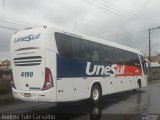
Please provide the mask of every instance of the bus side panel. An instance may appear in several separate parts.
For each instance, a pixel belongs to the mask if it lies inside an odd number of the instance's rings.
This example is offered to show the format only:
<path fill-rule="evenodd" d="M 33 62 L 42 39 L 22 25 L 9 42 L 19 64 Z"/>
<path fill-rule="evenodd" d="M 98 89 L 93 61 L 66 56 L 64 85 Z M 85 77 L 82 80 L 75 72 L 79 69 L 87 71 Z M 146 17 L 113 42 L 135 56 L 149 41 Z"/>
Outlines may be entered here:
<path fill-rule="evenodd" d="M 49 68 L 51 71 L 53 79 L 53 87 L 49 89 L 51 89 L 53 90 L 50 90 L 49 96 L 47 96 L 51 98 L 47 98 L 51 101 L 54 102 L 56 101 L 56 86 L 57 88 L 56 81 L 56 53 L 55 52 L 48 49 L 46 49 L 46 66 L 45 67 Z"/>
<path fill-rule="evenodd" d="M 57 83 L 57 100 L 58 102 L 69 101 L 73 101 L 74 97 L 73 99 L 73 93 L 74 95 L 73 90 L 73 86 L 74 82 L 73 84 L 73 78 L 58 78 Z"/>
<path fill-rule="evenodd" d="M 138 77 L 137 81 L 139 78 L 141 81 L 141 87 L 146 87 L 147 85 L 147 79 L 145 74 L 142 76 Z"/>
<path fill-rule="evenodd" d="M 74 78 L 74 100 L 78 100 L 88 98 L 89 97 L 88 92 L 89 92 L 89 88 L 87 87 L 87 83 L 88 79 L 84 77 L 85 78 L 80 77 L 82 78 Z"/>
<path fill-rule="evenodd" d="M 135 89 L 137 88 L 137 80 L 143 77 L 131 76 L 120 76 L 118 77 L 110 77 L 105 79 L 105 86 L 106 84 L 105 89 L 106 87 L 105 92 L 105 94 L 109 94 L 114 93 L 125 91 Z"/>
<path fill-rule="evenodd" d="M 110 94 L 116 92 L 117 89 L 115 89 L 117 86 L 116 87 L 117 83 L 116 77 L 107 77 L 103 79 L 105 80 L 105 86 L 106 90 L 105 88 L 105 94 Z"/>

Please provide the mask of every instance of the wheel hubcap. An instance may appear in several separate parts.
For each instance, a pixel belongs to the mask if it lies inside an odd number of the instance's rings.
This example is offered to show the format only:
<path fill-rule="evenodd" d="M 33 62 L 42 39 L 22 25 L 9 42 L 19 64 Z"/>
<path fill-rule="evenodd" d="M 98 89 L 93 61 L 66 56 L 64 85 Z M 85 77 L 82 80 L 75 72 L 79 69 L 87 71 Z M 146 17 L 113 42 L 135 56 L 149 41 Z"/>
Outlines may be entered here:
<path fill-rule="evenodd" d="M 99 91 L 96 89 L 94 89 L 93 92 L 93 98 L 94 100 L 98 100 L 99 96 Z"/>

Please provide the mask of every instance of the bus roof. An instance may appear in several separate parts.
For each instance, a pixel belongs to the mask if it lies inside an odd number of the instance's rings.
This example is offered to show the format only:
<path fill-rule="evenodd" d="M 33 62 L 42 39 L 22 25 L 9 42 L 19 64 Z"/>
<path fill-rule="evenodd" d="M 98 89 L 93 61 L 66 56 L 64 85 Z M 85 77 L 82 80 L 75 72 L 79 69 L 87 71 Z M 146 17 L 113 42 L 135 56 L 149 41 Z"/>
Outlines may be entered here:
<path fill-rule="evenodd" d="M 38 29 L 36 30 L 40 29 L 38 30 L 43 29 L 45 29 L 51 32 L 53 31 L 55 32 L 59 32 L 73 36 L 81 38 L 87 40 L 102 44 L 105 44 L 106 45 L 115 47 L 121 49 L 132 52 L 137 53 L 143 55 L 140 51 L 134 48 L 130 47 L 120 44 L 106 40 L 98 38 L 85 35 L 84 35 L 77 33 L 72 32 L 61 28 L 62 27 L 56 26 L 50 26 L 52 27 L 45 26 L 45 27 L 43 26 L 41 27 L 31 28 L 34 29 Z"/>

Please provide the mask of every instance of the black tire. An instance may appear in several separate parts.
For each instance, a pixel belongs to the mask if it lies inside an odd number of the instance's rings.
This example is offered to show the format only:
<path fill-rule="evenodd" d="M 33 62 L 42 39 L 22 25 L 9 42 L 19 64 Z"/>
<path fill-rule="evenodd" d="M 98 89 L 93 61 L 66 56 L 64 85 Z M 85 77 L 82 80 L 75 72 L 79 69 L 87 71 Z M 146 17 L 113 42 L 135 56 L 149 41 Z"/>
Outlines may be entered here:
<path fill-rule="evenodd" d="M 132 91 L 136 92 L 135 93 L 140 91 L 141 87 L 141 81 L 139 80 L 137 81 L 137 85 L 138 87 Z"/>
<path fill-rule="evenodd" d="M 138 88 L 137 90 L 140 91 L 141 87 L 141 81 L 140 80 L 137 82 Z"/>
<path fill-rule="evenodd" d="M 102 91 L 101 90 L 101 86 L 97 84 L 94 84 L 91 89 L 91 93 L 90 98 L 92 103 L 95 104 L 99 103 L 101 99 Z"/>
<path fill-rule="evenodd" d="M 141 80 L 138 80 L 137 82 L 137 86 L 139 86 L 135 89 L 133 89 L 133 93 L 134 92 L 136 93 L 140 91 L 141 87 Z"/>

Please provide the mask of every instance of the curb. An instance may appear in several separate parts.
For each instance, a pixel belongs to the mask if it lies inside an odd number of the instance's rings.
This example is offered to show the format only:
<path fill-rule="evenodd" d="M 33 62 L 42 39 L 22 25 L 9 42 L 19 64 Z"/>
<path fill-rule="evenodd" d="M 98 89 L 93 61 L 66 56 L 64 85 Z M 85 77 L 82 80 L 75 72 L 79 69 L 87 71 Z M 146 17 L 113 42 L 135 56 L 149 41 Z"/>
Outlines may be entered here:
<path fill-rule="evenodd" d="M 148 84 L 157 83 L 159 83 L 160 81 L 160 80 L 151 80 L 153 81 L 148 81 Z"/>

